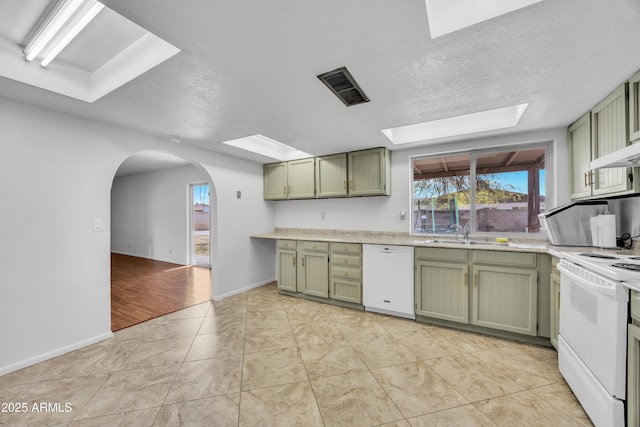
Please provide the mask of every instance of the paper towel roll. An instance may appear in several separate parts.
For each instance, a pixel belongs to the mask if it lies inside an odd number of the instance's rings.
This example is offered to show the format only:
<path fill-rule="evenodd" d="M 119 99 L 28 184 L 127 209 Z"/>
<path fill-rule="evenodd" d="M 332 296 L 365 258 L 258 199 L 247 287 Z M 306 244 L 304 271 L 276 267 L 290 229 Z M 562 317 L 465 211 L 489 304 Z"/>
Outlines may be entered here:
<path fill-rule="evenodd" d="M 615 215 L 600 215 L 591 218 L 591 225 L 592 245 L 595 247 L 603 247 L 612 248 L 616 247 L 616 230 Z"/>

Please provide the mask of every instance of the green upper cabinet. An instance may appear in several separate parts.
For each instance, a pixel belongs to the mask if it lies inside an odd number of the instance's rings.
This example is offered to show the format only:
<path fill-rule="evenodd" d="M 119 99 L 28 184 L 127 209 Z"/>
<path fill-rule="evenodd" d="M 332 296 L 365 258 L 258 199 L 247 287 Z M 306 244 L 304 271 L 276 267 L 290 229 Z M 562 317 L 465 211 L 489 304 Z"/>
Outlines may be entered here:
<path fill-rule="evenodd" d="M 347 186 L 347 153 L 324 156 L 315 158 L 315 172 L 316 194 L 318 198 L 339 197 L 343 197 L 348 195 Z"/>
<path fill-rule="evenodd" d="M 640 140 L 640 71 L 630 78 L 628 90 L 629 90 L 629 137 L 630 141 L 635 141 Z"/>
<path fill-rule="evenodd" d="M 631 193 L 638 191 L 636 175 L 638 169 L 625 167 L 600 169 L 593 171 L 589 169 L 591 161 L 621 149 L 629 144 L 630 119 L 633 115 L 629 108 L 629 101 L 628 84 L 624 83 L 577 121 L 568 128 L 568 139 L 570 166 L 571 190 L 571 199 L 587 198 L 593 196 L 616 195 Z"/>
<path fill-rule="evenodd" d="M 611 94 L 592 109 L 592 158 L 596 159 L 628 146 L 628 131 L 627 122 L 628 118 L 627 83 L 619 87 Z M 622 167 L 620 168 L 608 168 L 596 170 L 593 182 L 593 195 L 600 195 L 623 192 L 633 188 L 628 177 L 628 168 Z"/>
<path fill-rule="evenodd" d="M 281 200 L 286 199 L 288 194 L 287 185 L 288 181 L 287 176 L 288 168 L 286 162 L 279 162 L 281 163 L 265 164 L 264 167 L 264 177 L 263 181 L 264 189 L 264 200 Z"/>
<path fill-rule="evenodd" d="M 268 164 L 264 164 L 264 200 L 302 199 L 315 197 L 315 161 L 313 157 L 304 159 Z"/>
<path fill-rule="evenodd" d="M 348 153 L 348 185 L 349 195 L 354 196 L 390 195 L 390 151 L 386 148 L 377 148 L 375 149 L 365 150 Z"/>
<path fill-rule="evenodd" d="M 315 195 L 315 158 L 307 158 L 288 162 L 288 199 L 313 198 Z"/>
<path fill-rule="evenodd" d="M 591 151 L 591 112 L 588 112 L 568 128 L 568 140 L 570 161 L 571 195 L 572 200 L 591 196 L 590 173 Z"/>
<path fill-rule="evenodd" d="M 367 150 L 325 156 L 264 165 L 264 200 L 275 200 L 323 198 L 358 196 L 375 196 L 390 195 L 390 151 L 386 148 L 376 148 Z"/>

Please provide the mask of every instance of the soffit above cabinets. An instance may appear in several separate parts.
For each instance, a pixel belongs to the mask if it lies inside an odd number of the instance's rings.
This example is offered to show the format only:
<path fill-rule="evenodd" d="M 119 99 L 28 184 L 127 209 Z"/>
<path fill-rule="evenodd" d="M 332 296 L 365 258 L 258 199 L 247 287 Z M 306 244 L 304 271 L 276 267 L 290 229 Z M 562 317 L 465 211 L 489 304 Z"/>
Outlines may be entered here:
<path fill-rule="evenodd" d="M 93 102 L 178 53 L 180 50 L 109 8 L 105 7 L 89 23 L 62 51 L 46 68 L 42 67 L 38 59 L 30 62 L 26 61 L 23 50 L 30 38 L 56 1 L 40 0 L 27 1 L 15 0 L 4 0 L 0 8 L 0 75 L 18 81 L 87 102 Z"/>

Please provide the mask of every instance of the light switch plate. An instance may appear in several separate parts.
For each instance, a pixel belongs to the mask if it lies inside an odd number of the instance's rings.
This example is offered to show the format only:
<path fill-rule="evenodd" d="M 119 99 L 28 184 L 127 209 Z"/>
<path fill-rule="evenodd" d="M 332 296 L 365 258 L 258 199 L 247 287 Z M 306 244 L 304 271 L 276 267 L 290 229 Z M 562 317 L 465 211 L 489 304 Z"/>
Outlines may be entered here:
<path fill-rule="evenodd" d="M 104 223 L 102 218 L 94 218 L 93 221 L 93 231 L 96 232 L 100 232 L 104 231 Z"/>

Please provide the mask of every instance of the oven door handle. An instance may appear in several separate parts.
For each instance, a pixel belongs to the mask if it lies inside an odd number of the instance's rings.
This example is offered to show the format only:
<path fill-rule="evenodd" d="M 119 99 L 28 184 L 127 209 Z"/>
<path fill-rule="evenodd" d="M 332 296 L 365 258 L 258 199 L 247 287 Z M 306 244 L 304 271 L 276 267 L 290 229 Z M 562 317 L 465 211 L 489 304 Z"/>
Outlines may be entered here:
<path fill-rule="evenodd" d="M 604 284 L 611 282 L 595 274 L 590 272 L 587 273 L 600 280 L 597 282 L 593 282 L 572 272 L 561 263 L 556 266 L 561 272 L 580 284 L 580 285 L 593 291 L 613 297 L 619 301 L 628 301 L 628 291 L 622 286 L 611 286 Z M 562 276 L 561 278 L 561 284 L 562 282 Z"/>

